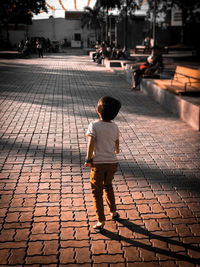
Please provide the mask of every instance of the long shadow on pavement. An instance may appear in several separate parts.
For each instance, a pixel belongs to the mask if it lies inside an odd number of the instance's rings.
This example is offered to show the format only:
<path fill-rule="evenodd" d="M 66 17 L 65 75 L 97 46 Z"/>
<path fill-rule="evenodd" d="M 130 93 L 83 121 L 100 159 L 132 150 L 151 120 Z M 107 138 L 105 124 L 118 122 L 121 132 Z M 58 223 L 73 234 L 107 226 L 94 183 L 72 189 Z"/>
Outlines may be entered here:
<path fill-rule="evenodd" d="M 169 251 L 164 249 L 149 245 L 147 245 L 141 242 L 134 240 L 135 239 L 125 237 L 119 234 L 117 234 L 106 229 L 105 229 L 100 233 L 104 236 L 112 240 L 121 241 L 127 242 L 128 243 L 135 247 L 138 247 L 148 251 L 165 255 L 179 260 L 188 262 L 196 264 L 200 263 L 200 259 L 195 259 L 185 255 L 177 253 L 178 252 Z M 200 252 L 200 248 L 174 240 L 167 237 L 160 236 L 156 234 L 152 233 L 138 225 L 137 225 L 126 219 L 118 219 L 117 221 L 123 226 L 127 228 L 133 232 L 141 234 L 147 237 L 151 240 L 151 239 L 155 239 L 161 241 L 177 246 L 187 249 L 195 251 Z"/>

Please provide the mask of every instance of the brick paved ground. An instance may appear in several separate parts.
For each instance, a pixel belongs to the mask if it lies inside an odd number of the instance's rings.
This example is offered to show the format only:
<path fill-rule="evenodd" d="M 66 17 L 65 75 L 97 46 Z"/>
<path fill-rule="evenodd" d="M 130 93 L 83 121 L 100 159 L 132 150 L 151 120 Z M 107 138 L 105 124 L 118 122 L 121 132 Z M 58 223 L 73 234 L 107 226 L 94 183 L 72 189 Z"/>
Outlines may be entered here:
<path fill-rule="evenodd" d="M 1 104 L 0 183 L 0 266 L 74 266 L 82 264 L 84 266 L 131 266 L 144 267 L 157 266 L 170 267 L 179 266 L 183 267 L 198 266 L 200 257 L 200 227 L 198 219 L 200 214 L 200 133 L 194 130 L 165 111 L 158 105 L 140 92 L 130 92 L 125 81 L 118 76 L 91 62 L 88 56 L 74 56 L 57 54 L 41 59 L 0 59 Z M 121 134 L 121 145 L 120 164 L 114 183 L 117 206 L 122 219 L 118 222 L 112 222 L 108 216 L 104 233 L 95 233 L 92 227 L 96 220 L 93 210 L 89 181 L 89 169 L 83 167 L 86 149 L 85 132 L 89 122 L 96 117 L 95 106 L 101 95 L 111 95 L 121 100 L 123 106 L 116 121 L 119 126 Z"/>

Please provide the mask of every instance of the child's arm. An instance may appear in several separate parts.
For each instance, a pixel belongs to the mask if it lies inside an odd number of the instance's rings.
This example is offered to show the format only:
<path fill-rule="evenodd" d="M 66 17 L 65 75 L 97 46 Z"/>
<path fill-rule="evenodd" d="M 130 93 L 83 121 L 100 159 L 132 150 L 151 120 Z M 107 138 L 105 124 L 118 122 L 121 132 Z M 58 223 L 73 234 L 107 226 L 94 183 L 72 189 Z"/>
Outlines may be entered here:
<path fill-rule="evenodd" d="M 91 136 L 87 136 L 89 137 L 87 151 L 86 161 L 88 160 L 91 160 L 92 158 L 93 153 L 95 146 L 95 138 Z M 91 167 L 92 163 L 92 162 L 87 163 L 87 161 L 85 164 L 86 167 Z"/>
<path fill-rule="evenodd" d="M 119 140 L 118 138 L 115 142 L 115 153 L 118 154 L 119 154 Z"/>

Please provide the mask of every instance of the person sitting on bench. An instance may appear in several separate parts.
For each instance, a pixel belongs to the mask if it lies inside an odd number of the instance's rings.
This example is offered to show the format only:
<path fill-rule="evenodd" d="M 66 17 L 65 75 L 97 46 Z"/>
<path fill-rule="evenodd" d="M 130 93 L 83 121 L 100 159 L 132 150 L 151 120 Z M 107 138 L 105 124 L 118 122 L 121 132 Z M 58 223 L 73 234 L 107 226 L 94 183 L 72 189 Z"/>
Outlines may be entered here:
<path fill-rule="evenodd" d="M 105 41 L 103 41 L 99 49 L 98 56 L 96 62 L 99 64 L 101 64 L 103 59 L 106 59 L 104 58 L 109 57 L 109 46 L 107 42 Z"/>
<path fill-rule="evenodd" d="M 116 50 L 116 54 L 115 59 L 117 59 L 117 60 L 121 58 L 122 57 L 125 59 L 127 59 L 126 53 L 126 49 L 125 48 L 121 49 L 119 45 L 118 46 Z"/>
<path fill-rule="evenodd" d="M 160 47 L 156 45 L 152 48 L 152 53 L 147 59 L 147 61 L 139 66 L 139 69 L 134 70 L 133 75 L 133 81 L 132 90 L 137 89 L 137 88 L 141 81 L 142 76 L 145 75 L 151 75 L 155 73 L 163 64 L 163 59 L 162 55 L 160 51 Z"/>

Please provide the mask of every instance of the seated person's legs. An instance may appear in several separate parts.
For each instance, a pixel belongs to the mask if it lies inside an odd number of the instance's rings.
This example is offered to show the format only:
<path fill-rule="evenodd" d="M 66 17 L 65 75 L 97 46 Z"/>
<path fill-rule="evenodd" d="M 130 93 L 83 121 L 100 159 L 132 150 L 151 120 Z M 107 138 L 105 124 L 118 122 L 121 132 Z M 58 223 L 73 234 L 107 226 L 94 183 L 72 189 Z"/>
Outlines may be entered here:
<path fill-rule="evenodd" d="M 93 53 L 92 57 L 93 59 L 94 62 L 97 54 L 97 53 Z"/>
<path fill-rule="evenodd" d="M 135 70 L 133 73 L 133 81 L 132 90 L 136 89 L 139 84 L 141 80 L 141 76 L 143 75 L 144 71 L 139 70 Z"/>

